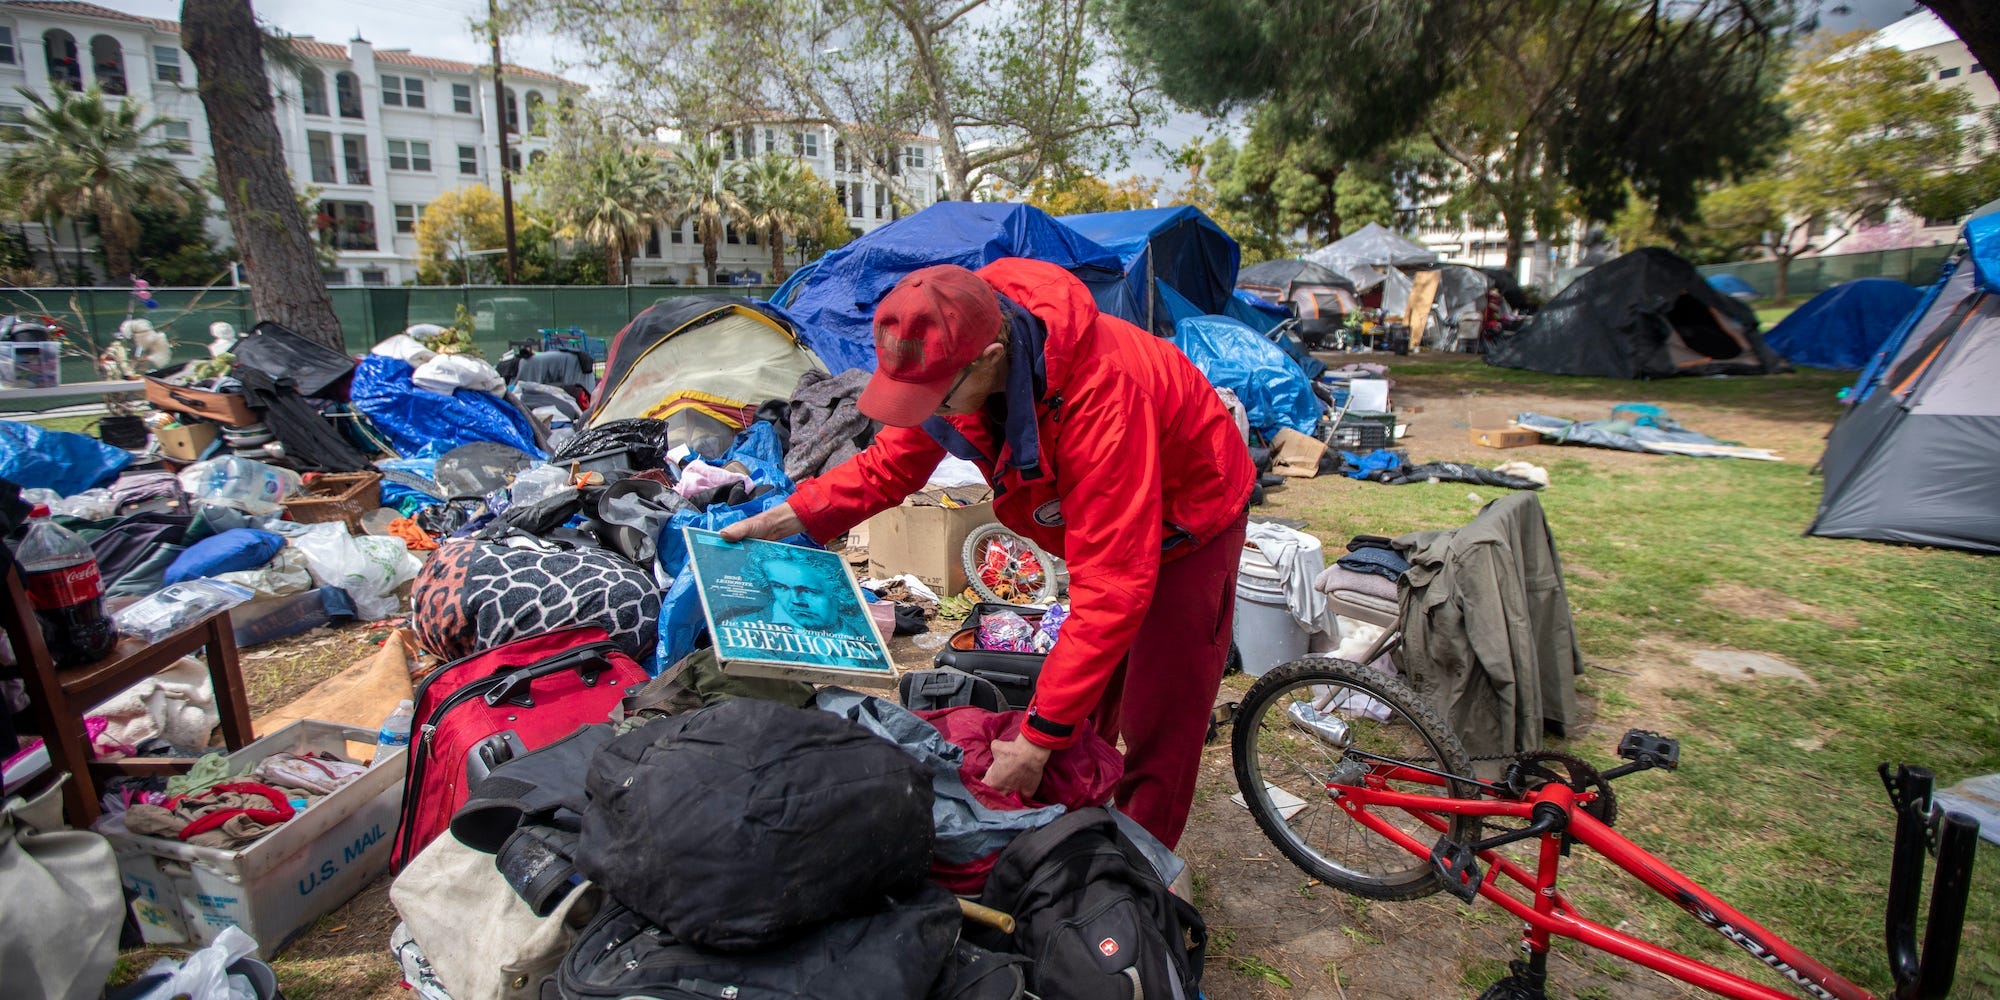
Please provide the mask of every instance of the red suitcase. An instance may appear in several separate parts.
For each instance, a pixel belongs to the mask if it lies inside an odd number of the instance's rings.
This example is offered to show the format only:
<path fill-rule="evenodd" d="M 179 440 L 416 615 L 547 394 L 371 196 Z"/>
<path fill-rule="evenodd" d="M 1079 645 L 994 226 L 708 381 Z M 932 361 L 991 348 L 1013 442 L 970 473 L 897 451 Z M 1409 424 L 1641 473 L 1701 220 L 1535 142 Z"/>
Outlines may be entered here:
<path fill-rule="evenodd" d="M 391 863 L 397 871 L 448 827 L 452 816 L 469 799 L 468 756 L 491 736 L 512 733 L 507 742 L 516 753 L 537 749 L 575 731 L 581 725 L 603 722 L 629 689 L 650 679 L 644 669 L 596 626 L 576 626 L 510 642 L 439 667 L 416 688 L 409 771 Z"/>

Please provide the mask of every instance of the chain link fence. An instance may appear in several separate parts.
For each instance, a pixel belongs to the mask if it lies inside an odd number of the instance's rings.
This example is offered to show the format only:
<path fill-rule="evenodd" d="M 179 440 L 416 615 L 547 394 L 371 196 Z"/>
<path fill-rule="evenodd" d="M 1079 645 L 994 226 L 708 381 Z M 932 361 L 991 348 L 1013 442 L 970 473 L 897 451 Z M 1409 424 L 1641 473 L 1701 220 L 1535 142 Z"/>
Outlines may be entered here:
<path fill-rule="evenodd" d="M 1788 297 L 1793 301 L 1802 301 L 1828 288 L 1857 278 L 1880 277 L 1901 281 L 1919 287 L 1929 286 L 1939 278 L 1941 267 L 1956 248 L 1951 245 L 1933 246 L 1798 258 L 1791 263 L 1788 275 Z M 1775 294 L 1777 264 L 1772 260 L 1700 266 L 1699 270 L 1706 276 L 1732 274 L 1744 280 L 1766 298 Z"/>

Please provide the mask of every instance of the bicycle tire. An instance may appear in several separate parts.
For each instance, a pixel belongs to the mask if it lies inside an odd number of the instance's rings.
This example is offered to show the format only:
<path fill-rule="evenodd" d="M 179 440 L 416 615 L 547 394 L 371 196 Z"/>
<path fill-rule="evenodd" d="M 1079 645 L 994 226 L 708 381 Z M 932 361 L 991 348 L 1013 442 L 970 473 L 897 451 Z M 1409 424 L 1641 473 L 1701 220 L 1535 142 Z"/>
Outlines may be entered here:
<path fill-rule="evenodd" d="M 961 548 L 961 558 L 968 585 L 982 601 L 1023 605 L 1047 606 L 1060 599 L 1061 589 L 1054 558 L 1030 540 L 1010 530 L 998 522 L 990 522 L 974 529 L 967 536 Z M 1003 539 L 1022 547 L 1037 560 L 1041 572 L 1030 590 L 1017 590 L 1004 594 L 985 580 L 982 571 L 986 542 Z"/>
<path fill-rule="evenodd" d="M 1349 724 L 1351 738 L 1373 754 L 1458 775 L 1467 775 L 1470 766 L 1464 747 L 1429 704 L 1398 678 L 1350 661 L 1312 656 L 1277 666 L 1257 680 L 1240 704 L 1231 743 L 1236 782 L 1258 826 L 1286 858 L 1322 883 L 1365 898 L 1408 901 L 1434 893 L 1442 886 L 1427 858 L 1419 858 L 1349 817 L 1325 788 L 1334 767 L 1358 764 L 1288 716 L 1290 695 L 1306 691 L 1323 712 Z M 1378 810 L 1375 815 L 1408 820 L 1402 826 L 1420 842 L 1429 843 L 1439 832 L 1404 811 Z M 1475 841 L 1480 825 L 1477 816 L 1449 816 L 1446 831 L 1458 842 Z M 1466 782 L 1447 782 L 1445 788 L 1414 784 L 1402 790 L 1476 798 L 1476 787 Z M 1265 765 L 1265 755 L 1288 760 L 1299 776 L 1288 792 L 1279 782 L 1294 777 Z M 1298 761 L 1294 751 L 1313 748 L 1324 761 L 1319 772 Z M 1371 699 L 1390 711 L 1388 720 L 1374 719 L 1366 702 L 1356 702 L 1349 694 Z M 1306 803 L 1288 817 L 1284 811 L 1295 804 L 1273 802 L 1274 788 Z M 1325 830 L 1321 844 L 1311 840 L 1314 830 Z"/>

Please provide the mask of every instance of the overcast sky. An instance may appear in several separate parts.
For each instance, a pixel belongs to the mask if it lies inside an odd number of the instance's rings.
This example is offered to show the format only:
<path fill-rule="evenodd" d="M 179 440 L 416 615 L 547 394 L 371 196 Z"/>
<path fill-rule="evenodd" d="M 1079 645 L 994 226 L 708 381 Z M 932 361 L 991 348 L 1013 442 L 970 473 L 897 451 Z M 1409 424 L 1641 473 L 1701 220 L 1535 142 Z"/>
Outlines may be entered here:
<path fill-rule="evenodd" d="M 253 0 L 258 17 L 286 31 L 339 43 L 359 35 L 380 48 L 407 48 L 419 54 L 482 63 L 489 59 L 487 41 L 472 32 L 471 21 L 486 14 L 486 0 L 346 0 L 338 4 L 323 0 Z M 1156 154 L 1158 144 L 1177 149 L 1191 138 L 1222 133 L 1227 127 L 1195 115 L 1177 114 L 1155 130 L 1153 139 L 1132 150 L 1128 169 L 1114 173 L 1161 177 L 1169 175 L 1170 186 L 1179 175 Z M 1822 27 L 1835 31 L 1883 27 L 1917 9 L 1909 0 L 1844 0 L 1847 13 L 1823 12 Z M 521 36 L 502 39 L 507 62 L 548 70 L 563 70 L 565 49 L 543 36 Z M 96 0 L 107 7 L 147 16 L 178 20 L 180 5 L 176 0 Z M 568 71 L 571 78 L 587 83 L 595 82 L 585 73 Z M 1828 8 L 1843 0 L 1828 0 Z"/>

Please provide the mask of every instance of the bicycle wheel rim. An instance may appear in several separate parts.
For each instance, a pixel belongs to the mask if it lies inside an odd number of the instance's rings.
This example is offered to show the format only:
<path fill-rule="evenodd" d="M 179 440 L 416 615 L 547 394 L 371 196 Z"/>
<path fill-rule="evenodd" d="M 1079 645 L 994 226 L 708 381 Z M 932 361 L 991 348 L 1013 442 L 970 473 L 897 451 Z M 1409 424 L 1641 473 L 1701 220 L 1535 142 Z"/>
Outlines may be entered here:
<path fill-rule="evenodd" d="M 974 590 L 986 599 L 1019 604 L 1047 603 L 1052 596 L 1052 576 L 1048 557 L 1028 541 L 998 526 L 970 535 L 965 550 L 965 567 Z"/>
<path fill-rule="evenodd" d="M 1435 891 L 1437 884 L 1429 863 L 1351 817 L 1327 788 L 1328 783 L 1359 784 L 1392 766 L 1353 757 L 1291 714 L 1293 705 L 1305 705 L 1347 727 L 1352 747 L 1374 755 L 1456 774 L 1466 773 L 1464 751 L 1427 705 L 1397 681 L 1362 665 L 1323 660 L 1300 661 L 1275 669 L 1255 685 L 1236 722 L 1235 763 L 1239 788 L 1263 831 L 1290 860 L 1324 882 L 1358 894 L 1388 898 L 1412 898 Z M 1370 812 L 1425 846 L 1435 841 L 1441 831 L 1411 811 L 1372 807 Z M 1453 797 L 1472 797 L 1474 789 L 1462 783 L 1431 783 L 1385 779 L 1379 784 L 1390 790 Z M 1475 818 L 1439 815 L 1455 840 L 1478 828 Z"/>

